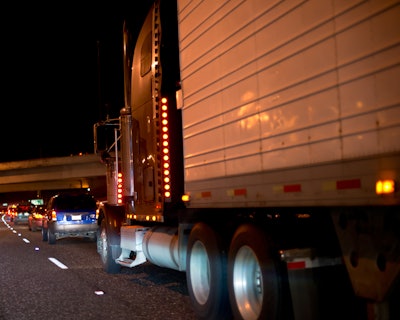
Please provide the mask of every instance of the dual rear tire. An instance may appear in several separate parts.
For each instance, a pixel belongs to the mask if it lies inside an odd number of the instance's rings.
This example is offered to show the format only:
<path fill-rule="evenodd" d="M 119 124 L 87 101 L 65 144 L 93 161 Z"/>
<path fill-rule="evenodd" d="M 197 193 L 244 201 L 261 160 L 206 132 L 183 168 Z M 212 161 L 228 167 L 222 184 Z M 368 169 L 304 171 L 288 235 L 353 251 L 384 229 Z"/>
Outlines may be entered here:
<path fill-rule="evenodd" d="M 224 252 L 220 236 L 210 227 L 203 223 L 198 223 L 191 231 L 188 242 L 187 255 L 186 273 L 188 289 L 194 310 L 199 319 L 230 319 L 231 317 L 227 287 L 227 256 Z"/>
<path fill-rule="evenodd" d="M 228 249 L 224 247 L 221 236 L 209 226 L 203 223 L 198 223 L 192 230 L 188 240 L 186 274 L 189 294 L 196 314 L 200 319 L 243 319 L 247 320 L 264 319 L 279 319 L 280 309 L 282 296 L 281 279 L 279 259 L 272 241 L 266 236 L 264 232 L 255 226 L 248 224 L 240 226 L 234 234 Z"/>

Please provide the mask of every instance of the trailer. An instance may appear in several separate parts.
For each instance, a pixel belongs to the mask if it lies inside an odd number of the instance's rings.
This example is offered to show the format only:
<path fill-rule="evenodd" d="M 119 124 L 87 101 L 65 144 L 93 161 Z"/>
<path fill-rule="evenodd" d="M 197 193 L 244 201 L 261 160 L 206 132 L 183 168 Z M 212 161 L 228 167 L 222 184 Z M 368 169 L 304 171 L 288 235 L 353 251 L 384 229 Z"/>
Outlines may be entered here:
<path fill-rule="evenodd" d="M 107 176 L 107 201 L 100 207 L 97 249 L 106 272 L 113 273 L 145 263 L 185 272 L 189 295 L 198 319 L 399 319 L 400 288 L 400 8 L 399 1 L 385 0 L 303 0 L 281 1 L 243 0 L 219 1 L 157 0 L 148 4 L 141 21 L 125 21 L 123 31 L 125 104 L 118 118 L 104 120 L 94 125 L 95 151 L 105 165 Z"/>

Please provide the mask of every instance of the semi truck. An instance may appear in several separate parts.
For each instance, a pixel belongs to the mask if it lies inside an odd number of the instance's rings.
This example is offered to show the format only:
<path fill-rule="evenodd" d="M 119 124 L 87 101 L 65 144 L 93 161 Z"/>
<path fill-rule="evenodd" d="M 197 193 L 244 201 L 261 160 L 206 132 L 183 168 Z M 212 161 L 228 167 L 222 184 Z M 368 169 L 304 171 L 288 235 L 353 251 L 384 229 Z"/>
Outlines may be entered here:
<path fill-rule="evenodd" d="M 240 0 L 221 1 L 209 0 L 156 0 L 148 3 L 141 19 L 129 20 L 129 11 L 121 29 L 123 34 L 124 104 L 116 118 L 109 117 L 94 124 L 94 149 L 105 166 L 107 181 L 107 199 L 99 208 L 97 249 L 105 271 L 111 273 L 149 263 L 185 273 L 189 298 L 198 319 L 399 319 L 400 233 L 400 1 L 386 0 L 296 0 L 286 1 Z"/>

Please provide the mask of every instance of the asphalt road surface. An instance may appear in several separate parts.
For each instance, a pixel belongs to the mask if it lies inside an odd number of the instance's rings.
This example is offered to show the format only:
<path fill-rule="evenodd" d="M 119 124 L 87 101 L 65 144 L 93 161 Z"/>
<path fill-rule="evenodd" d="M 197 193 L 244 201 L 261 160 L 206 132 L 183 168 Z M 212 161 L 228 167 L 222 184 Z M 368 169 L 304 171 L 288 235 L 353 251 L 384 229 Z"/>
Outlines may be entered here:
<path fill-rule="evenodd" d="M 188 320 L 196 318 L 192 309 L 187 291 L 185 273 L 158 267 L 148 263 L 132 268 L 122 268 L 121 273 L 112 275 L 108 274 L 103 271 L 99 256 L 96 251 L 96 243 L 82 238 L 60 239 L 54 246 L 42 241 L 40 230 L 36 232 L 29 231 L 27 225 L 18 225 L 0 220 L 0 299 L 0 320 L 69 319 L 100 319 L 104 320 L 113 319 L 149 319 L 156 320 L 181 319 Z"/>

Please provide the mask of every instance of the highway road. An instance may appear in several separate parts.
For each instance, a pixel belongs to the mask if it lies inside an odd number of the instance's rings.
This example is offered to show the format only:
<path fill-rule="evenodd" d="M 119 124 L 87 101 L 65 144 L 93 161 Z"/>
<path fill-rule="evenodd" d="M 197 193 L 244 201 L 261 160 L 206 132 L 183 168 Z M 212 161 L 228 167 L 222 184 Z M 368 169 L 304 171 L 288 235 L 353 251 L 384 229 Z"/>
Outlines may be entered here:
<path fill-rule="evenodd" d="M 104 272 L 96 248 L 96 243 L 82 238 L 60 239 L 54 246 L 42 241 L 41 231 L 35 232 L 29 231 L 27 225 L 15 225 L 0 219 L 0 250 L 1 254 L 0 265 L 0 316 L 0 320 L 69 319 L 103 319 L 150 319 L 154 320 L 179 319 L 185 320 L 196 319 L 192 310 L 186 286 L 185 273 L 162 268 L 146 263 L 133 269 L 122 268 L 121 273 L 111 275 Z"/>

